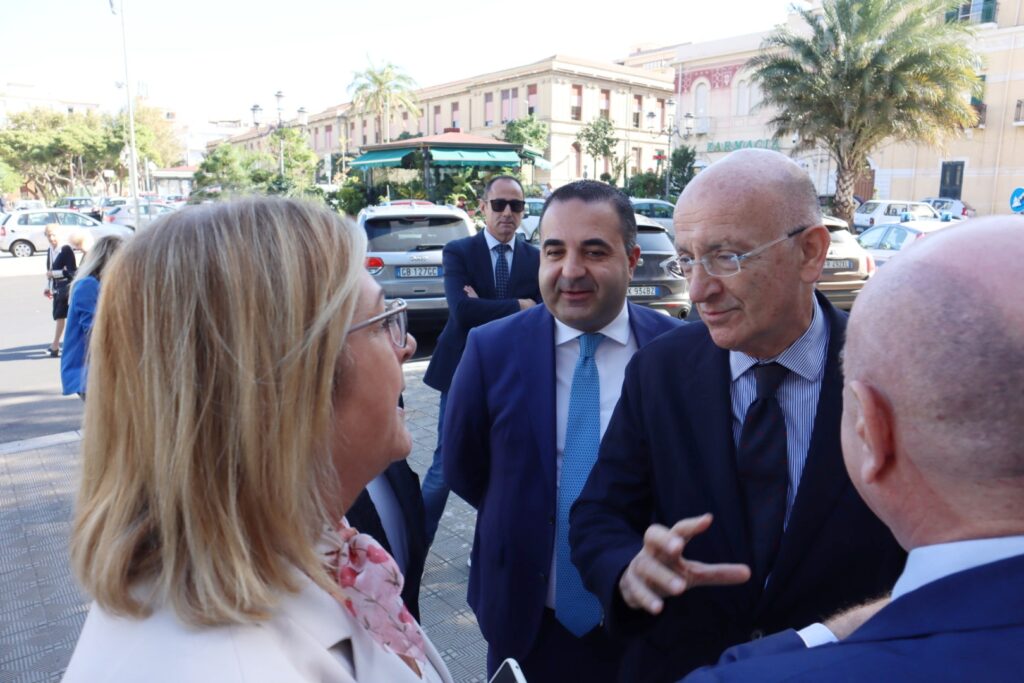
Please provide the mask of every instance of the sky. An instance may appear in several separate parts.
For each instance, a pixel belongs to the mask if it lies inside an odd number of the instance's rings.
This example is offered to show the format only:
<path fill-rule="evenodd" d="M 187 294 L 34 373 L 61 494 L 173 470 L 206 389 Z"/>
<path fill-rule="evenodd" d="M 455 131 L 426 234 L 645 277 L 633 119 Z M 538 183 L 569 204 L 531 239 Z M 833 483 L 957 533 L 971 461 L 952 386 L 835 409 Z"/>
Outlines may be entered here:
<path fill-rule="evenodd" d="M 284 116 L 291 119 L 300 106 L 313 113 L 348 100 L 348 88 L 355 72 L 390 61 L 425 87 L 525 64 L 558 54 L 601 60 L 623 58 L 638 44 L 663 45 L 720 38 L 765 30 L 785 20 L 791 0 L 648 0 L 639 3 L 557 2 L 550 0 L 448 2 L 349 0 L 233 0 L 0 0 L 0 22 L 5 28 L 0 50 L 0 91 L 11 83 L 29 85 L 48 95 L 82 99 L 112 111 L 124 103 L 125 64 L 122 51 L 121 6 L 123 1 L 131 84 L 154 105 L 172 109 L 185 121 L 232 119 L 251 120 L 250 107 L 259 103 L 266 117 L 276 115 L 275 91 L 283 91 Z M 120 11 L 112 15 L 111 1 Z"/>

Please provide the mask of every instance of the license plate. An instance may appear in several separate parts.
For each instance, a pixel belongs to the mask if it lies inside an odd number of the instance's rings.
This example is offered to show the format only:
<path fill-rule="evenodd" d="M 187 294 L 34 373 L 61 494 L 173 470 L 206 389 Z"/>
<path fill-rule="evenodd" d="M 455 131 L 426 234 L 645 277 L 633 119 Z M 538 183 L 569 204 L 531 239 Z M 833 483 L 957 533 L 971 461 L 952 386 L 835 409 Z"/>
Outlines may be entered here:
<path fill-rule="evenodd" d="M 659 288 L 651 286 L 629 286 L 627 292 L 627 296 L 659 296 Z"/>
<path fill-rule="evenodd" d="M 407 267 L 397 267 L 397 277 L 404 278 L 439 277 L 442 273 L 442 269 L 438 266 L 407 266 Z"/>
<path fill-rule="evenodd" d="M 838 259 L 827 259 L 825 263 L 825 269 L 830 270 L 852 270 L 854 266 L 852 261 L 847 259 L 846 260 Z"/>

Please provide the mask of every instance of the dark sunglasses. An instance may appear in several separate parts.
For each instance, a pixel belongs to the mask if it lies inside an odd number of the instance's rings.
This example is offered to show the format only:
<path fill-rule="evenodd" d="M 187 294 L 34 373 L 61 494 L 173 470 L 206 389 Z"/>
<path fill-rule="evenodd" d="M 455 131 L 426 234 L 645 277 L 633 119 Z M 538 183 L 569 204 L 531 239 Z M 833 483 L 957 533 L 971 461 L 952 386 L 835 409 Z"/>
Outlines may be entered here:
<path fill-rule="evenodd" d="M 506 207 L 510 207 L 513 213 L 519 213 L 523 211 L 525 207 L 525 201 L 521 200 L 491 199 L 489 203 L 492 210 L 499 213 L 504 211 Z"/>

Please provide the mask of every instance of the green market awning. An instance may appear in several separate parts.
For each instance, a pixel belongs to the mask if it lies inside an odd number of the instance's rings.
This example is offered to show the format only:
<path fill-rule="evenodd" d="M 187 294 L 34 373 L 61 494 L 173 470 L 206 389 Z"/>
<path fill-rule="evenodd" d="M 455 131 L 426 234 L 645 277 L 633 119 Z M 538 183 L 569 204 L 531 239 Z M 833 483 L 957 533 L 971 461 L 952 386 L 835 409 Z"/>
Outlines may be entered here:
<path fill-rule="evenodd" d="M 517 167 L 521 166 L 521 160 L 517 152 L 508 150 L 463 149 L 442 148 L 431 148 L 432 164 L 439 166 L 496 166 Z"/>
<path fill-rule="evenodd" d="M 550 170 L 553 168 L 553 164 L 548 159 L 544 158 L 542 152 L 536 150 L 530 147 L 524 146 L 523 152 L 533 163 L 538 168 L 544 170 Z"/>
<path fill-rule="evenodd" d="M 357 168 L 400 167 L 402 160 L 405 156 L 415 151 L 407 148 L 406 149 L 384 150 L 379 150 L 367 152 L 351 162 L 350 167 Z"/>

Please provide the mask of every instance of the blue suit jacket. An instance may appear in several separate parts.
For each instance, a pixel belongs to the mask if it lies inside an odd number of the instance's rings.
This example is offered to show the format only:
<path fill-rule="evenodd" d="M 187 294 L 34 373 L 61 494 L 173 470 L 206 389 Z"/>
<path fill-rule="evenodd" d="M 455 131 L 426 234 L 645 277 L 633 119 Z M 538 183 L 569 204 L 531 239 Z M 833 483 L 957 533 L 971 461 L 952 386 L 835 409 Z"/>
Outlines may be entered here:
<path fill-rule="evenodd" d="M 792 631 L 727 651 L 717 666 L 696 671 L 685 679 L 686 683 L 719 683 L 747 681 L 839 681 L 946 682 L 979 681 L 998 683 L 1024 680 L 1024 572 L 1024 556 L 1017 556 L 947 576 L 898 598 L 840 643 L 807 649 Z"/>
<path fill-rule="evenodd" d="M 444 466 L 446 479 L 453 490 L 478 510 L 467 599 L 490 646 L 503 657 L 521 657 L 531 649 L 538 631 L 546 597 L 554 542 L 557 501 L 554 319 L 546 307 L 540 306 L 476 329 L 469 336 L 466 351 L 451 386 L 444 425 Z M 658 335 L 684 323 L 629 303 L 630 325 L 639 348 Z"/>
<path fill-rule="evenodd" d="M 710 530 L 687 543 L 686 557 L 706 562 L 752 562 L 735 462 L 728 353 L 714 344 L 704 323 L 692 324 L 663 336 L 636 354 L 627 371 L 621 398 L 602 441 L 599 458 L 571 514 L 570 543 L 585 585 L 601 599 L 611 633 L 631 635 L 622 668 L 634 681 L 673 681 L 700 665 L 713 663 L 726 648 L 762 635 L 819 621 L 844 607 L 889 590 L 902 569 L 906 556 L 885 526 L 866 507 L 851 484 L 842 461 L 840 435 L 842 378 L 838 359 L 847 317 L 818 295 L 831 329 L 826 364 L 808 456 L 793 507 L 767 589 L 748 584 L 734 587 L 702 587 L 666 601 L 664 611 L 657 618 L 626 606 L 617 587 L 622 572 L 641 548 L 644 530 L 653 522 L 669 526 L 684 518 L 712 512 L 715 518 Z"/>
<path fill-rule="evenodd" d="M 443 392 L 448 390 L 464 349 L 469 331 L 479 325 L 511 315 L 520 310 L 518 299 L 530 299 L 541 303 L 538 279 L 539 261 L 539 249 L 521 240 L 513 240 L 513 257 L 509 283 L 509 298 L 497 300 L 494 283 L 494 273 L 484 231 L 477 235 L 449 242 L 443 251 L 444 286 L 449 311 L 447 323 L 439 337 L 423 381 L 429 386 Z M 473 286 L 479 298 L 471 298 L 462 289 L 467 285 Z"/>

